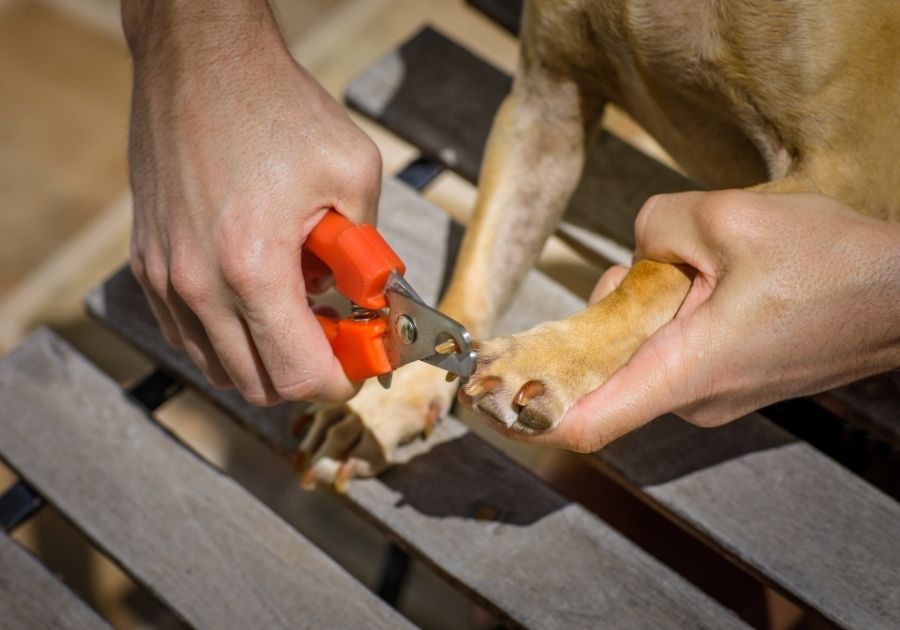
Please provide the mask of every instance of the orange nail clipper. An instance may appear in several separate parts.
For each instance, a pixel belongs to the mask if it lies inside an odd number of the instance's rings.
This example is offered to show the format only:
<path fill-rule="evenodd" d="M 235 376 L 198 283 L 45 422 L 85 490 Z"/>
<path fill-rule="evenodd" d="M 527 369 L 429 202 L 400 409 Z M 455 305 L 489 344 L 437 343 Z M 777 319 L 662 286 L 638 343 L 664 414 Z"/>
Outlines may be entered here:
<path fill-rule="evenodd" d="M 415 360 L 422 360 L 461 377 L 471 376 L 475 368 L 475 357 L 469 334 L 461 324 L 424 303 L 404 278 L 405 265 L 372 225 L 353 223 L 336 211 L 330 210 L 308 236 L 305 246 L 326 265 L 333 274 L 336 289 L 352 302 L 352 313 L 349 318 L 341 319 L 316 314 L 317 318 L 348 378 L 356 382 L 376 375 L 383 386 L 388 387 L 394 370 Z"/>

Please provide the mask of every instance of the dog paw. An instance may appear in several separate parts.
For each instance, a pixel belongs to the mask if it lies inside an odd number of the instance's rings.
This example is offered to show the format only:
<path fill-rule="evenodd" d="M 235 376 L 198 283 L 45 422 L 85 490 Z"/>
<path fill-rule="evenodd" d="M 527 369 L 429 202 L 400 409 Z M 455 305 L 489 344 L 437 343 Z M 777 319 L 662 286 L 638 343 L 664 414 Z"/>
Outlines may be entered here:
<path fill-rule="evenodd" d="M 438 419 L 449 410 L 457 385 L 446 381 L 444 371 L 424 363 L 413 363 L 394 372 L 392 387 L 386 391 L 375 379 L 366 382 L 356 396 L 344 405 L 319 407 L 296 423 L 295 434 L 306 430 L 294 459 L 294 465 L 304 489 L 313 489 L 319 483 L 333 484 L 336 491 L 345 492 L 351 479 L 357 477 L 370 477 L 378 474 L 394 463 L 397 447 L 414 439 L 427 438 Z"/>
<path fill-rule="evenodd" d="M 514 431 L 529 434 L 541 433 L 555 427 L 576 400 L 602 383 L 603 375 L 590 371 L 584 352 L 573 341 L 573 332 L 568 321 L 547 323 L 522 334 L 499 338 L 479 344 L 477 370 L 460 391 L 460 401 L 475 412 Z"/>

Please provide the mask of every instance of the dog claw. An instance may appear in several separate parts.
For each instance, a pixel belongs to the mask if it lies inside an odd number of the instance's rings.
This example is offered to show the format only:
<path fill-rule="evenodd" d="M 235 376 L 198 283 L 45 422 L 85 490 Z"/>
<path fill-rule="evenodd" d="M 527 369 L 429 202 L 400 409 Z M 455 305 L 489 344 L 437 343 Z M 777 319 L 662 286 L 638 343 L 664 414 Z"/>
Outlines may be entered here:
<path fill-rule="evenodd" d="M 446 341 L 435 346 L 435 354 L 453 354 L 459 352 L 459 345 L 454 339 L 450 339 Z"/>
<path fill-rule="evenodd" d="M 445 381 L 448 382 L 452 382 L 456 380 L 457 379 L 457 375 L 451 372 L 447 372 L 445 376 Z"/>
<path fill-rule="evenodd" d="M 355 464 L 353 460 L 349 460 L 341 464 L 341 465 L 335 476 L 334 487 L 335 491 L 340 494 L 346 494 L 351 479 L 352 479 L 355 467 Z"/>
<path fill-rule="evenodd" d="M 298 450 L 295 454 L 292 461 L 292 466 L 294 471 L 298 474 L 306 470 L 309 459 L 309 455 L 306 451 Z"/>
<path fill-rule="evenodd" d="M 441 409 L 439 404 L 432 402 L 429 406 L 429 408 L 425 418 L 425 422 L 421 434 L 422 439 L 427 439 L 433 431 L 439 417 Z"/>
<path fill-rule="evenodd" d="M 524 383 L 517 393 L 514 399 L 514 404 L 520 407 L 526 407 L 530 400 L 544 393 L 545 389 L 543 382 L 536 380 L 531 380 Z"/>
<path fill-rule="evenodd" d="M 310 491 L 315 490 L 317 482 L 317 476 L 314 468 L 310 468 L 303 473 L 300 480 L 300 485 L 303 490 Z"/>
<path fill-rule="evenodd" d="M 490 376 L 485 376 L 472 381 L 466 388 L 466 394 L 474 399 L 482 394 L 492 392 L 500 385 L 501 381 L 500 377 Z"/>

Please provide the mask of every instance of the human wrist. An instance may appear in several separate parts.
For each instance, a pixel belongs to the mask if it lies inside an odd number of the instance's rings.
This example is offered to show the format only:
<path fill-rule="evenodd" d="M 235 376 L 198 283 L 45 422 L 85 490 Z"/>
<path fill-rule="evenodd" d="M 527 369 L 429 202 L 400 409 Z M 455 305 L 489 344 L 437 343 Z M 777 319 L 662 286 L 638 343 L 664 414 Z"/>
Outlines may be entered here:
<path fill-rule="evenodd" d="M 267 2 L 263 0 L 173 0 L 161 3 L 148 2 L 140 0 L 122 0 L 122 23 L 124 35 L 136 67 L 152 60 L 169 61 L 174 53 L 178 59 L 184 59 L 188 67 L 193 63 L 203 63 L 203 57 L 221 60 L 223 51 L 238 52 L 251 59 L 259 52 L 276 50 L 287 52 L 276 22 Z"/>

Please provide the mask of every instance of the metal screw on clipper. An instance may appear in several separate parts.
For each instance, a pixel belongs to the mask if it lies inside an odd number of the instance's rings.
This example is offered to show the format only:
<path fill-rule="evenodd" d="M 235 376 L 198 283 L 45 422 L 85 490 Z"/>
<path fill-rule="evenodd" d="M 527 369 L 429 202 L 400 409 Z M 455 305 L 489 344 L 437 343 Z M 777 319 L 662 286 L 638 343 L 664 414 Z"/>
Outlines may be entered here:
<path fill-rule="evenodd" d="M 410 345 L 415 342 L 417 335 L 416 327 L 412 319 L 405 315 L 401 315 L 396 322 L 396 331 L 401 342 L 406 345 Z"/>

